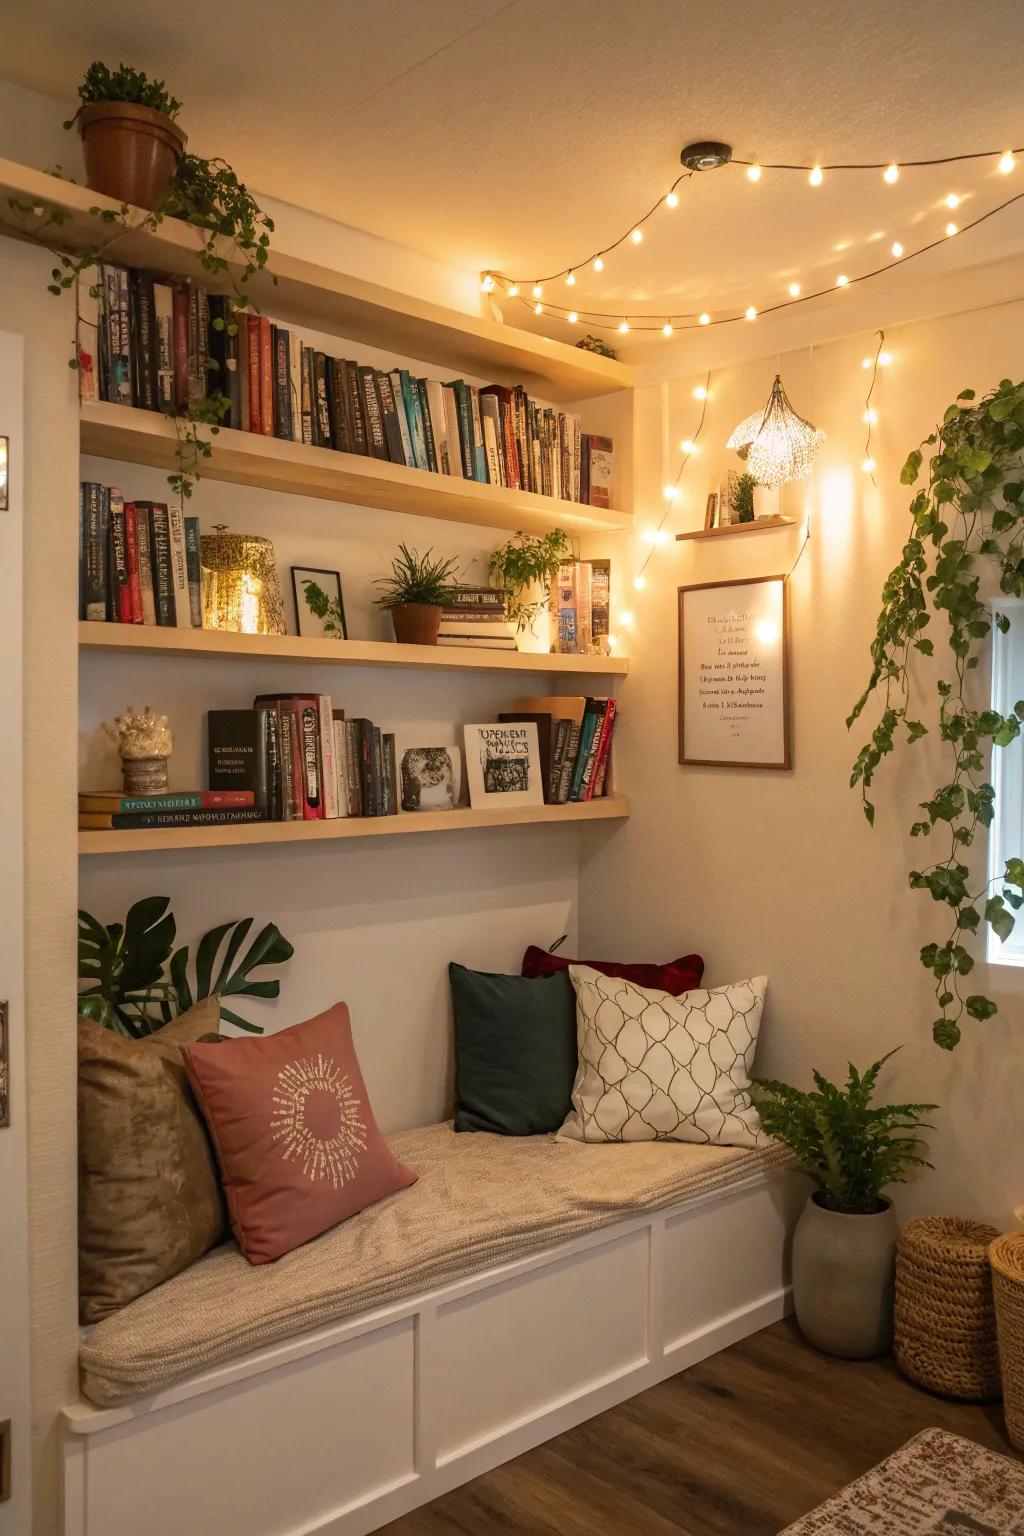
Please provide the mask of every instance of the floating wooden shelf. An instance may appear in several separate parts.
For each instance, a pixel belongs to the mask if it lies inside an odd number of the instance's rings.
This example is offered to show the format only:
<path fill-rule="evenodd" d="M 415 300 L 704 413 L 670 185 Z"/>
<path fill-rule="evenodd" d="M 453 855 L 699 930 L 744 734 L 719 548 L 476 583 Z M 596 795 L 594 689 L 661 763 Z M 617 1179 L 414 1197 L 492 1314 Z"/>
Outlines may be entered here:
<path fill-rule="evenodd" d="M 581 400 L 633 387 L 632 367 L 573 346 L 390 290 L 289 254 L 274 238 L 267 270 L 246 284 L 251 296 L 270 316 L 444 367 L 450 376 L 460 371 L 508 385 L 520 384 L 551 403 Z M 199 281 L 213 291 L 230 292 L 230 276 L 204 273 L 195 258 L 203 243 L 198 230 L 179 220 L 165 219 L 155 232 L 104 223 L 90 208 L 118 213 L 120 204 L 89 189 L 0 158 L 0 225 L 8 235 L 29 239 L 43 218 L 11 208 L 9 199 L 42 209 L 49 203 L 69 216 L 59 228 L 47 230 L 42 237 L 73 250 L 110 246 L 111 261 Z M 242 269 L 232 248 L 226 244 L 223 252 L 236 278 Z M 136 225 L 146 216 L 138 209 L 129 210 L 128 225 Z"/>
<path fill-rule="evenodd" d="M 759 533 L 786 527 L 799 526 L 799 520 L 793 517 L 784 515 L 773 515 L 756 519 L 752 522 L 732 524 L 680 533 L 676 535 L 676 541 L 688 541 L 715 538 L 720 536 Z"/>
<path fill-rule="evenodd" d="M 402 813 L 396 816 L 304 822 L 275 822 L 119 831 L 80 831 L 79 850 L 81 855 L 114 854 L 252 845 L 288 845 L 346 839 L 443 832 L 510 826 L 586 823 L 627 818 L 629 814 L 628 800 L 618 795 L 585 802 L 490 811 L 466 808 L 448 812 Z"/>
<path fill-rule="evenodd" d="M 212 455 L 201 464 L 204 478 L 456 522 L 514 530 L 547 531 L 556 526 L 576 531 L 623 529 L 632 525 L 631 515 L 443 475 L 385 461 L 231 429 L 222 429 L 212 440 Z M 82 453 L 175 471 L 177 437 L 173 421 L 158 413 L 106 402 L 82 405 L 80 434 Z"/>
<path fill-rule="evenodd" d="M 238 658 L 350 666 L 425 669 L 459 672 L 471 671 L 596 676 L 625 676 L 630 666 L 627 657 L 492 651 L 458 647 L 424 646 L 373 641 L 317 639 L 292 636 L 270 636 L 111 623 L 80 622 L 79 645 L 83 651 L 211 658 Z"/>

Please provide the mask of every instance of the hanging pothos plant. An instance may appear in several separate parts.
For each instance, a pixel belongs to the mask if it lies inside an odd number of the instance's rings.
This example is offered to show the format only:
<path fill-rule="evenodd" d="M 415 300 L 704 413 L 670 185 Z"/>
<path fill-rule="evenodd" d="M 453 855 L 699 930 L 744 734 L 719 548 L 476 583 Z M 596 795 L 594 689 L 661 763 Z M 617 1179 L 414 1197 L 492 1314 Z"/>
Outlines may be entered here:
<path fill-rule="evenodd" d="M 989 748 L 1005 748 L 1021 734 L 1024 701 L 1015 703 L 1012 714 L 972 707 L 968 682 L 992 628 L 992 612 L 979 593 L 982 571 L 989 562 L 997 573 L 1002 594 L 1024 596 L 1024 384 L 1006 379 L 976 404 L 974 391 L 964 390 L 946 412 L 941 425 L 908 458 L 901 473 L 902 484 L 916 484 L 927 457 L 927 484 L 911 501 L 912 526 L 899 561 L 883 585 L 883 604 L 871 649 L 872 669 L 867 688 L 846 723 L 851 727 L 874 694 L 880 696 L 881 717 L 853 767 L 851 786 L 860 786 L 866 818 L 873 824 L 875 811 L 868 794 L 877 767 L 903 737 L 909 745 L 928 735 L 929 727 L 913 707 L 912 652 L 933 656 L 934 641 L 924 634 L 934 616 L 943 616 L 952 658 L 951 675 L 939 680 L 932 724 L 950 752 L 950 775 L 920 807 L 925 816 L 913 822 L 910 835 L 939 843 L 937 860 L 911 872 L 909 883 L 948 909 L 950 925 L 943 940 L 923 946 L 920 961 L 934 978 L 939 1015 L 932 1026 L 936 1043 L 951 1051 L 960 1040 L 963 1017 L 984 1021 L 998 1011 L 991 998 L 964 990 L 975 962 L 964 940 L 987 923 L 1002 941 L 1014 930 L 1014 914 L 1024 903 L 1024 857 L 1010 857 L 1001 876 L 980 885 L 968 862 L 978 831 L 993 822 L 995 791 L 986 776 Z M 1011 620 L 996 610 L 994 624 L 1005 635 Z"/>
<path fill-rule="evenodd" d="M 225 160 L 183 153 L 168 191 L 153 212 L 122 203 L 118 209 L 90 207 L 89 214 L 111 230 L 108 238 L 83 247 L 62 242 L 61 229 L 73 219 L 72 211 L 56 203 L 8 198 L 10 212 L 18 216 L 19 233 L 50 250 L 57 263 L 51 271 L 48 291 L 57 296 L 74 289 L 76 302 L 75 336 L 70 368 L 78 370 L 82 354 L 81 284 L 89 281 L 88 294 L 94 300 L 100 296 L 99 286 L 86 275 L 102 261 L 116 258 L 118 242 L 139 231 L 155 232 L 167 216 L 185 221 L 203 231 L 203 241 L 195 255 L 200 269 L 211 277 L 228 279 L 236 311 L 259 312 L 246 287 L 252 276 L 266 267 L 274 225 Z M 215 436 L 229 409 L 229 400 L 218 382 L 208 382 L 204 394 L 174 416 L 177 433 L 176 470 L 167 480 L 182 502 L 188 498 L 213 447 L 203 428 Z M 101 90 L 101 99 L 136 100 L 158 107 L 167 101 L 177 110 L 181 104 L 168 98 L 161 82 L 153 82 L 124 66 L 113 76 L 103 65 L 93 64 L 78 92 L 83 103 L 100 98 L 89 88 L 98 71 L 114 82 L 131 77 L 133 95 L 122 86 Z M 237 322 L 227 322 L 226 329 L 232 335 L 237 332 Z M 224 329 L 225 321 L 216 319 L 213 326 Z M 48 173 L 62 178 L 60 166 Z M 63 125 L 72 128 L 78 113 Z M 158 91 L 159 101 L 145 93 Z"/>

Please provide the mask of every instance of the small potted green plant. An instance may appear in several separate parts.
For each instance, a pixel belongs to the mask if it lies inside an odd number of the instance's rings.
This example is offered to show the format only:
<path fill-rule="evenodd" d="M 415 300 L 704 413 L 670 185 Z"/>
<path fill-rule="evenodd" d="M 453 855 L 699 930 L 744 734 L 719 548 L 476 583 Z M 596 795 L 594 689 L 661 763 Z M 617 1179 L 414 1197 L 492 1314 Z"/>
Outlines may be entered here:
<path fill-rule="evenodd" d="M 808 1341 L 821 1351 L 845 1358 L 868 1358 L 886 1353 L 891 1345 L 894 1261 L 898 1228 L 891 1201 L 882 1191 L 892 1184 L 905 1182 L 928 1164 L 918 1132 L 927 1128 L 921 1118 L 937 1106 L 923 1103 L 871 1105 L 879 1071 L 895 1052 L 890 1052 L 861 1075 L 851 1064 L 843 1089 L 814 1072 L 816 1091 L 805 1092 L 783 1082 L 764 1079 L 753 1084 L 753 1095 L 765 1131 L 795 1152 L 799 1167 L 815 1184 L 798 1223 L 793 1242 L 793 1293 L 797 1322 Z"/>
<path fill-rule="evenodd" d="M 747 472 L 743 472 L 736 478 L 730 504 L 738 523 L 752 522 L 755 517 L 755 489 L 758 484 L 754 476 Z"/>
<path fill-rule="evenodd" d="M 540 537 L 519 531 L 490 556 L 489 573 L 504 593 L 506 616 L 521 630 L 528 626 L 532 630 L 539 615 L 550 606 L 551 594 L 560 564 L 571 556 L 571 544 L 568 534 L 557 528 Z"/>
<path fill-rule="evenodd" d="M 376 584 L 382 588 L 382 595 L 375 601 L 391 613 L 396 642 L 436 646 L 445 599 L 455 582 L 456 558 L 441 559 L 433 557 L 432 548 L 422 555 L 403 544 L 399 545 L 399 554 L 393 559 L 391 575 L 377 579 Z"/>
<path fill-rule="evenodd" d="M 124 203 L 152 210 L 156 208 L 171 186 L 188 139 L 174 120 L 182 105 L 167 92 L 164 84 L 123 63 L 114 71 L 98 60 L 90 65 L 77 91 L 81 102 L 73 117 L 64 124 L 68 129 L 77 122 L 83 143 L 88 187 Z"/>

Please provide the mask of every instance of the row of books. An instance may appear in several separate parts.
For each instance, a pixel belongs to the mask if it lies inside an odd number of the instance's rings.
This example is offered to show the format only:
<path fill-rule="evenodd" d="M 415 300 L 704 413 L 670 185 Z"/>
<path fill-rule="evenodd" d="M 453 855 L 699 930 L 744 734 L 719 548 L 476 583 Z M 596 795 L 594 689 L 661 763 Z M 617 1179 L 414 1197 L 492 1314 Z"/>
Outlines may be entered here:
<path fill-rule="evenodd" d="M 221 393 L 229 402 L 224 424 L 237 429 L 376 458 L 428 471 L 606 508 L 610 507 L 614 449 L 610 438 L 582 433 L 578 416 L 539 405 L 521 388 L 491 384 L 480 389 L 457 378 L 446 382 L 412 376 L 406 368 L 381 369 L 324 353 L 295 332 L 262 316 L 235 311 L 231 299 L 189 284 L 164 282 L 144 272 L 100 262 L 95 315 L 97 346 L 81 356 L 83 396 L 174 414 L 208 394 Z"/>
<path fill-rule="evenodd" d="M 462 584 L 449 589 L 442 614 L 437 643 L 441 646 L 510 651 L 517 651 L 517 626 L 506 617 L 505 593 L 498 588 Z"/>
<path fill-rule="evenodd" d="M 201 556 L 199 519 L 183 515 L 180 506 L 146 501 L 125 501 L 118 489 L 93 482 L 80 483 L 79 526 L 79 618 L 91 621 L 133 623 L 185 628 L 202 628 L 201 583 Z"/>
<path fill-rule="evenodd" d="M 81 792 L 78 797 L 78 830 L 123 830 L 239 823 L 265 821 L 266 813 L 263 805 L 258 805 L 254 791 L 218 791 L 201 790 L 140 796 L 135 796 L 114 792 Z"/>
<path fill-rule="evenodd" d="M 602 798 L 608 791 L 608 774 L 617 707 L 615 698 L 583 696 L 544 696 L 520 701 L 518 711 L 499 714 L 500 722 L 534 722 L 537 727 L 541 770 L 545 803 L 564 803 Z"/>
<path fill-rule="evenodd" d="M 609 647 L 610 621 L 610 561 L 605 560 L 563 562 L 558 570 L 552 602 L 554 649 L 557 654 L 605 654 Z"/>

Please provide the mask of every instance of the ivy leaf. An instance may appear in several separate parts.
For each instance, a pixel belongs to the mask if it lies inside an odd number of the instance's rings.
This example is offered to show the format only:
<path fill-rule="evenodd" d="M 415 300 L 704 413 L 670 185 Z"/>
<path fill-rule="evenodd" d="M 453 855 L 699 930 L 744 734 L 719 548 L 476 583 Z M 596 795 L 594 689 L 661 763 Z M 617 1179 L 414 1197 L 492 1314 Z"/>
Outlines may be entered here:
<path fill-rule="evenodd" d="M 1002 896 L 994 895 L 987 901 L 985 909 L 985 919 L 1002 942 L 1006 942 L 1015 927 L 1015 919 L 1007 909 Z"/>
<path fill-rule="evenodd" d="M 970 995 L 965 1001 L 965 1007 L 969 1016 L 977 1020 L 986 1020 L 997 1013 L 997 1005 L 987 998 L 981 995 Z"/>
<path fill-rule="evenodd" d="M 900 482 L 905 485 L 910 485 L 915 482 L 920 471 L 923 456 L 919 450 L 913 450 L 909 455 L 900 473 Z"/>
<path fill-rule="evenodd" d="M 961 1032 L 958 1026 L 950 1019 L 944 1017 L 935 1021 L 933 1025 L 933 1038 L 938 1045 L 944 1049 L 952 1051 L 961 1040 Z"/>
<path fill-rule="evenodd" d="M 920 638 L 914 641 L 914 646 L 917 651 L 923 655 L 931 657 L 934 653 L 934 648 L 933 643 L 930 639 L 924 638 Z"/>
<path fill-rule="evenodd" d="M 913 720 L 905 720 L 908 732 L 908 738 L 910 743 L 915 742 L 927 733 L 927 728 L 922 722 Z"/>

